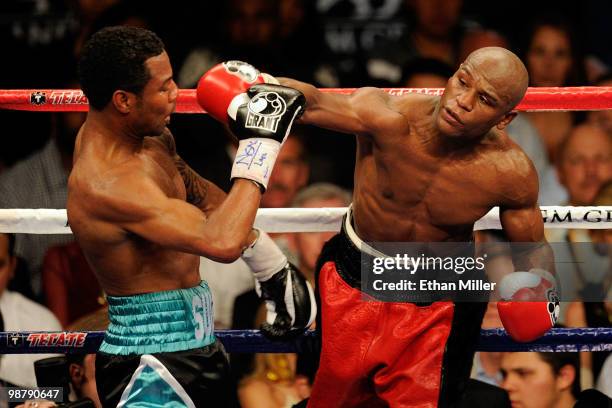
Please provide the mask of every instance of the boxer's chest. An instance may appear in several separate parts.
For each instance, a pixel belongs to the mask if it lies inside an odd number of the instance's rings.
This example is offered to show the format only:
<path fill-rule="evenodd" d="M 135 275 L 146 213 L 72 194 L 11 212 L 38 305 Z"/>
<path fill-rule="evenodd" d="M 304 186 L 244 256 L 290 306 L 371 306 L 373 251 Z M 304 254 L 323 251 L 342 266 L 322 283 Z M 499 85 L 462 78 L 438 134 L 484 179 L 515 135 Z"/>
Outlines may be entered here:
<path fill-rule="evenodd" d="M 473 223 L 487 213 L 499 196 L 495 170 L 487 162 L 480 159 L 477 155 L 460 157 L 441 157 L 433 156 L 417 146 L 410 146 L 392 153 L 382 161 L 381 175 L 378 179 L 383 197 L 391 196 L 408 208 L 421 209 L 426 212 L 435 225 L 463 225 Z"/>

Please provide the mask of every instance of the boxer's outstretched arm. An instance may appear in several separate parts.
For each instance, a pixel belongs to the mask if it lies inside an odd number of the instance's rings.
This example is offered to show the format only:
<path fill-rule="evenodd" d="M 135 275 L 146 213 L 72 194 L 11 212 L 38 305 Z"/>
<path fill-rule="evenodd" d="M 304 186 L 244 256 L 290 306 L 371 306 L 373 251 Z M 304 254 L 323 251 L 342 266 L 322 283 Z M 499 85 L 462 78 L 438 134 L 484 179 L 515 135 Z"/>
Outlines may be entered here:
<path fill-rule="evenodd" d="M 255 183 L 242 179 L 236 180 L 225 200 L 207 215 L 195 206 L 178 199 L 170 198 L 145 174 L 130 174 L 126 176 L 120 176 L 108 188 L 96 190 L 96 212 L 99 219 L 116 225 L 128 232 L 139 236 L 146 240 L 174 250 L 192 253 L 221 262 L 233 262 L 251 242 L 249 238 L 260 201 L 261 191 Z M 139 179 L 137 186 L 129 180 Z"/>
<path fill-rule="evenodd" d="M 385 124 L 390 117 L 394 117 L 399 114 L 394 105 L 395 97 L 377 88 L 360 88 L 350 95 L 322 92 L 312 85 L 289 78 L 277 78 L 281 84 L 301 91 L 306 96 L 306 110 L 298 122 L 313 125 L 345 133 L 366 135 L 374 133 Z"/>

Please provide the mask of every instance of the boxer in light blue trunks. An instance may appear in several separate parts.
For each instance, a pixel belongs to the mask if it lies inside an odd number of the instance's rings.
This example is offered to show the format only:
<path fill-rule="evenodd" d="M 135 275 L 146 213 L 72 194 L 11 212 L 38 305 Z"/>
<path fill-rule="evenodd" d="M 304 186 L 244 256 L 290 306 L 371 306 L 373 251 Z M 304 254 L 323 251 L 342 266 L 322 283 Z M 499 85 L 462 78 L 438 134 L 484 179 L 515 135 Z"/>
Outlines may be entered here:
<path fill-rule="evenodd" d="M 294 330 L 306 328 L 314 318 L 316 307 L 311 288 L 266 234 L 251 228 L 277 154 L 296 114 L 304 106 L 299 92 L 281 87 L 296 97 L 287 101 L 277 129 L 262 134 L 239 123 L 233 128 L 270 151 L 257 161 L 265 167 L 241 168 L 228 194 L 195 173 L 177 154 L 173 137 L 167 127 L 177 102 L 178 89 L 172 78 L 172 71 L 168 56 L 160 39 L 150 31 L 132 27 L 110 27 L 95 33 L 84 48 L 79 63 L 79 74 L 82 87 L 91 107 L 76 140 L 73 169 L 68 182 L 68 221 L 77 240 L 108 297 L 110 325 L 96 360 L 97 389 L 103 406 L 174 407 L 225 406 L 230 400 L 226 386 L 228 364 L 222 345 L 214 338 L 211 294 L 207 284 L 199 279 L 200 256 L 228 263 L 241 256 L 251 268 L 262 297 L 268 304 L 267 323 L 261 328 L 270 336 L 283 337 Z"/>

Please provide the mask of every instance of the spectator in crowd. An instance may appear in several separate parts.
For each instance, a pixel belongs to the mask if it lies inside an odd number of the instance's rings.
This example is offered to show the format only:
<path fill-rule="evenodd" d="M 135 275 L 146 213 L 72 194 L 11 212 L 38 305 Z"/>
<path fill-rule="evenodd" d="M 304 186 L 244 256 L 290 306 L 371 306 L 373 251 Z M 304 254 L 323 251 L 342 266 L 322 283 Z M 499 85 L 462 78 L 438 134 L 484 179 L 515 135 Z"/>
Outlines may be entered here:
<path fill-rule="evenodd" d="M 402 83 L 405 87 L 412 88 L 444 88 L 448 80 L 454 73 L 453 67 L 437 59 L 422 58 L 418 58 L 409 62 L 402 70 Z"/>
<path fill-rule="evenodd" d="M 72 155 L 75 137 L 85 117 L 83 112 L 56 113 L 54 130 L 51 137 L 44 148 L 14 166 L 0 175 L 0 208 L 39 208 L 62 209 L 66 208 L 67 192 L 67 180 L 72 164 Z M 16 237 L 15 253 L 25 260 L 31 275 L 31 283 L 34 294 L 38 297 L 42 295 L 41 268 L 45 252 L 52 245 L 69 243 L 74 239 L 69 235 L 21 234 Z"/>
<path fill-rule="evenodd" d="M 503 354 L 501 364 L 503 379 L 502 386 L 508 393 L 513 407 L 534 408 L 572 408 L 580 391 L 580 386 L 578 366 L 578 353 L 547 353 L 525 352 L 512 352 Z"/>
<path fill-rule="evenodd" d="M 590 257 L 587 262 L 578 263 L 581 292 L 584 302 L 575 301 L 568 306 L 566 314 L 566 325 L 570 327 L 612 327 L 612 302 L 606 301 L 612 282 L 612 262 L 610 262 L 612 254 L 612 229 L 599 229 L 588 231 L 598 256 L 605 258 L 606 266 L 597 262 L 594 268 L 590 265 L 594 258 L 591 253 L 586 254 Z M 605 384 L 607 380 L 605 376 L 611 373 L 605 374 L 602 368 L 610 352 L 604 351 L 581 353 L 581 380 L 584 376 L 588 381 L 582 380 L 582 388 L 589 388 L 594 384 Z M 603 185 L 591 205 L 597 206 L 612 206 L 612 180 Z M 585 249 L 591 245 L 583 243 L 579 245 Z M 604 392 L 607 391 L 598 385 L 598 389 Z M 574 252 L 582 248 L 578 247 Z M 590 270 L 598 268 L 594 271 Z"/>
<path fill-rule="evenodd" d="M 296 194 L 307 184 L 309 179 L 310 167 L 307 159 L 305 142 L 302 138 L 295 136 L 287 139 L 278 157 L 266 191 L 261 200 L 261 207 L 266 208 L 282 208 L 289 207 Z"/>
<path fill-rule="evenodd" d="M 41 359 L 35 362 L 34 367 L 36 378 L 37 386 L 42 388 L 47 387 L 61 388 L 62 392 L 59 406 L 75 406 L 86 408 L 102 408 L 97 391 L 95 376 L 95 354 L 87 354 L 76 352 L 60 356 Z M 17 406 L 17 408 L 29 408 L 33 407 L 44 408 L 57 406 L 53 401 L 41 399 L 26 400 L 24 404 Z"/>
<path fill-rule="evenodd" d="M 7 290 L 7 285 L 12 278 L 17 262 L 14 251 L 15 247 L 15 235 L 0 233 L 0 311 L 3 318 L 5 331 L 14 332 L 29 330 L 34 331 L 57 331 L 62 329 L 58 320 L 47 308 L 28 299 L 18 293 Z M 35 387 L 36 383 L 33 362 L 44 357 L 45 355 L 35 354 L 8 354 L 0 356 L 0 380 L 19 386 Z"/>
<path fill-rule="evenodd" d="M 556 166 L 559 180 L 568 193 L 568 200 L 565 204 L 576 206 L 590 205 L 603 184 L 612 179 L 612 136 L 608 135 L 599 128 L 588 123 L 575 127 L 559 147 L 558 161 Z M 590 242 L 588 230 L 566 228 L 568 229 L 549 229 L 545 231 L 547 239 L 552 245 L 556 260 L 561 261 L 557 263 L 557 275 L 561 290 L 562 300 L 574 300 L 578 298 L 580 289 L 585 283 L 598 280 L 601 272 L 606 266 L 608 262 L 607 258 L 598 254 L 591 245 L 584 245 L 579 243 Z M 565 316 L 568 304 L 561 301 L 561 316 Z M 588 268 L 581 268 L 580 258 L 588 260 Z"/>
<path fill-rule="evenodd" d="M 540 87 L 553 87 L 586 85 L 584 74 L 584 62 L 575 39 L 573 29 L 562 17 L 550 16 L 545 18 L 535 20 L 529 32 L 524 60 L 529 72 L 531 86 Z M 559 111 L 555 112 L 529 112 L 527 115 L 544 143 L 550 162 L 555 163 L 559 145 L 569 133 L 576 120 L 576 116 L 572 112 L 566 111 Z"/>
<path fill-rule="evenodd" d="M 597 246 L 599 246 L 598 252 L 604 254 L 611 255 L 610 251 L 612 250 L 612 229 L 597 229 L 588 231 L 592 242 Z M 591 205 L 596 206 L 612 206 L 612 181 L 607 181 L 600 189 Z"/>
<path fill-rule="evenodd" d="M 351 204 L 352 196 L 350 192 L 330 183 L 315 183 L 300 190 L 293 200 L 291 206 L 297 208 L 314 208 L 337 207 L 346 207 Z M 335 232 L 302 232 L 293 234 L 294 244 L 298 258 L 298 263 L 300 270 L 311 283 L 314 288 L 315 282 L 314 276 L 316 263 L 324 244 L 335 235 Z"/>
<path fill-rule="evenodd" d="M 203 73 L 221 61 L 233 59 L 247 61 L 265 71 L 291 74 L 306 80 L 313 80 L 324 75 L 318 73 L 322 68 L 322 46 L 323 35 L 317 27 L 314 17 L 314 6 L 312 2 L 301 0 L 230 0 L 222 3 L 213 9 L 207 4 L 206 12 L 216 13 L 216 21 L 211 22 L 215 29 L 203 38 L 197 38 L 198 43 L 187 50 L 185 59 L 178 70 L 177 82 L 181 88 L 193 88 Z"/>
<path fill-rule="evenodd" d="M 73 3 L 75 12 L 79 20 L 80 24 L 79 31 L 75 38 L 73 51 L 74 55 L 78 57 L 84 44 L 92 34 L 101 28 L 99 23 L 109 11 L 114 9 L 126 14 L 129 12 L 125 7 L 130 7 L 125 3 L 135 3 L 135 1 L 113 0 L 104 0 L 96 1 L 80 0 Z"/>
<path fill-rule="evenodd" d="M 576 206 L 590 205 L 603 185 L 612 178 L 612 135 L 608 134 L 599 127 L 588 124 L 576 126 L 559 147 L 559 159 L 557 165 L 558 176 L 561 183 L 567 190 L 569 195 L 568 204 Z"/>
<path fill-rule="evenodd" d="M 290 407 L 306 398 L 310 395 L 310 386 L 306 377 L 298 375 L 296 371 L 297 356 L 293 353 L 256 353 L 253 371 L 241 381 L 238 387 L 238 394 L 241 408 L 283 408 Z M 265 320 L 265 308 L 262 304 L 258 309 L 257 316 L 254 322 L 256 328 Z"/>
<path fill-rule="evenodd" d="M 474 359 L 474 363 L 472 367 L 472 371 L 471 378 L 496 386 L 500 386 L 503 379 L 501 371 L 501 361 L 503 353 L 501 352 L 476 352 Z M 490 302 L 488 305 L 487 310 L 483 319 L 482 328 L 485 329 L 499 328 L 503 327 L 497 308 L 497 302 Z"/>
<path fill-rule="evenodd" d="M 596 385 L 596 389 L 607 395 L 608 397 L 612 398 L 612 355 L 610 353 L 604 363 L 597 382 Z"/>
<path fill-rule="evenodd" d="M 101 408 L 102 406 L 99 399 L 96 387 L 95 372 L 95 354 L 88 354 L 70 353 L 66 355 L 67 366 L 69 379 L 77 401 L 91 400 L 94 404 L 96 408 Z"/>
<path fill-rule="evenodd" d="M 270 64 L 278 60 L 279 55 L 275 53 L 279 44 L 277 40 L 281 33 L 280 10 L 280 0 L 254 0 L 250 1 L 230 0 L 223 3 L 218 16 L 221 23 L 218 28 L 221 47 L 214 43 L 213 39 L 201 39 L 202 43 L 191 50 L 177 71 L 177 84 L 182 88 L 194 88 L 202 74 L 221 61 L 229 59 L 237 59 L 247 61 L 255 66 L 270 71 Z"/>
<path fill-rule="evenodd" d="M 608 109 L 609 110 L 603 110 L 593 111 L 589 112 L 588 117 L 588 122 L 595 124 L 605 131 L 607 134 L 612 136 L 612 110 Z M 606 87 L 612 87 L 612 73 L 609 73 L 597 79 L 594 83 L 595 86 Z"/>
<path fill-rule="evenodd" d="M 474 28 L 476 24 L 461 17 L 461 12 L 463 4 L 463 0 L 413 0 L 408 3 L 414 18 L 411 23 L 411 27 L 399 40 L 383 44 L 375 48 L 367 62 L 367 69 L 369 77 L 374 80 L 385 81 L 393 85 L 399 84 L 402 79 L 401 68 L 416 58 L 427 58 L 439 60 L 453 67 L 457 66 L 460 61 L 459 57 L 460 45 L 464 34 L 469 27 Z"/>
<path fill-rule="evenodd" d="M 462 39 L 463 30 L 461 26 L 461 11 L 463 4 L 462 0 L 415 0 L 411 2 L 415 15 L 415 25 L 411 36 L 412 40 L 412 44 L 418 55 L 425 57 L 438 59 L 447 63 L 452 66 L 456 66 L 458 59 L 458 41 Z"/>

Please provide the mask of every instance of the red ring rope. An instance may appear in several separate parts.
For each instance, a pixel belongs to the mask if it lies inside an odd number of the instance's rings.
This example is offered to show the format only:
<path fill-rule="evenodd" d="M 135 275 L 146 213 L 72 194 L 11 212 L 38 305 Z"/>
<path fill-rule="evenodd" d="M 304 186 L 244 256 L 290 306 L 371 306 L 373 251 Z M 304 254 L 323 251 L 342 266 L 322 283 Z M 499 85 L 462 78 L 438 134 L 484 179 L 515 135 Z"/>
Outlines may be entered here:
<path fill-rule="evenodd" d="M 531 87 L 515 110 L 522 111 L 555 111 L 612 109 L 612 87 Z M 0 90 L 0 108 L 5 109 L 36 111 L 88 111 L 88 100 L 79 89 L 58 89 L 28 90 L 22 89 L 20 90 Z M 197 104 L 194 89 L 181 89 L 179 93 L 176 109 L 176 113 L 204 113 L 203 109 Z M 395 95 L 400 95 L 408 93 L 420 93 L 436 95 L 442 94 L 443 88 L 384 88 L 385 91 Z M 325 88 L 320 91 L 347 94 L 354 92 L 354 88 Z"/>

